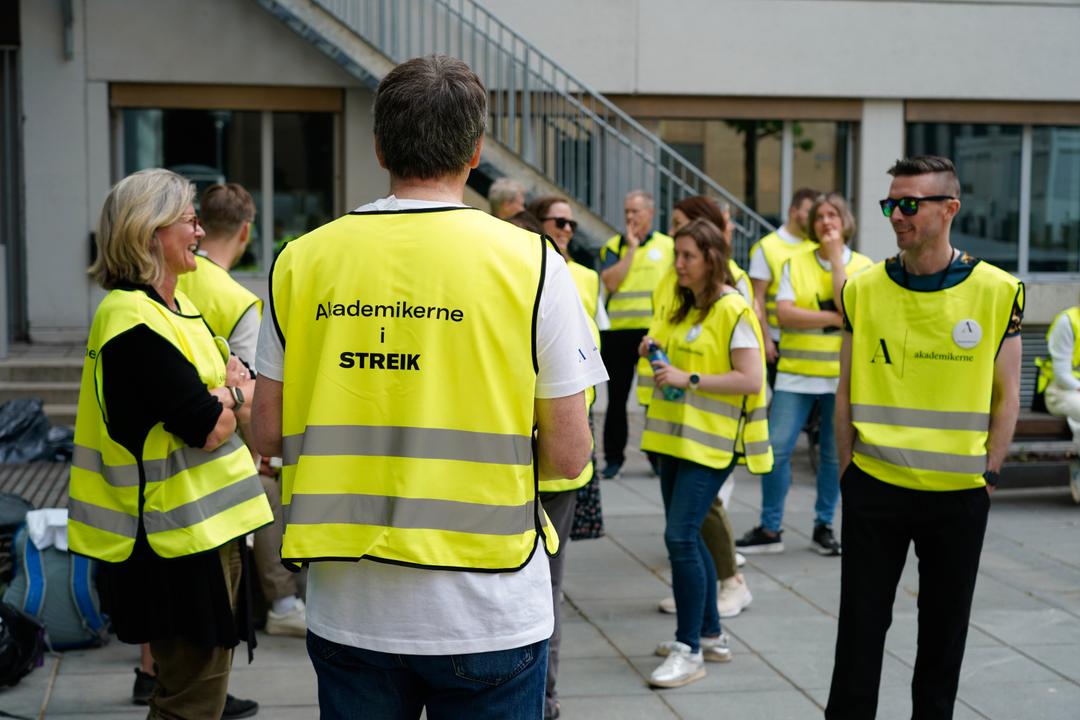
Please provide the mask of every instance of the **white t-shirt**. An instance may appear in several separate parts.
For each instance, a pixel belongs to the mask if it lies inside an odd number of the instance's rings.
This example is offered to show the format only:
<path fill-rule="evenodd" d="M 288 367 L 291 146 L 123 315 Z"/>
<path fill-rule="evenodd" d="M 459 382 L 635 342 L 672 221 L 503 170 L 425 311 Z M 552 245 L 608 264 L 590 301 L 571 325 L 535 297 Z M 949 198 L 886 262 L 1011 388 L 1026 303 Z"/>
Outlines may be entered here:
<path fill-rule="evenodd" d="M 307 623 L 312 632 L 331 641 L 381 652 L 423 655 L 461 654 L 509 649 L 548 639 L 553 630 L 553 614 L 548 561 L 540 542 L 533 556 L 523 569 L 514 573 L 479 573 L 418 569 L 371 561 L 310 563 L 307 595 Z M 565 397 L 607 380 L 607 374 L 588 326 L 586 316 L 566 265 L 557 252 L 549 249 L 537 320 L 537 356 L 539 369 L 534 396 L 541 398 Z M 260 373 L 279 382 L 283 376 L 284 352 L 269 311 L 264 317 L 259 342 L 257 368 Z M 357 210 L 398 210 L 456 206 L 452 203 L 399 199 L 389 196 Z"/>
<path fill-rule="evenodd" d="M 781 371 L 777 373 L 774 390 L 779 391 L 807 394 L 824 394 L 835 393 L 838 386 L 839 378 L 821 377 L 791 374 Z M 790 277 L 790 265 L 785 263 L 782 270 L 777 292 L 777 302 L 784 301 L 795 301 L 796 296 Z M 823 260 L 814 252 L 815 258 L 823 269 L 831 273 L 831 263 L 827 260 Z M 850 262 L 851 254 L 850 248 L 845 247 L 842 258 L 845 265 Z"/>
<path fill-rule="evenodd" d="M 751 252 L 748 274 L 752 280 L 772 281 L 772 272 L 765 258 L 764 252 L 760 245 L 756 245 Z M 781 225 L 776 231 L 777 236 L 786 243 L 792 245 L 798 245 L 804 241 L 800 238 L 796 237 L 786 230 L 786 226 Z M 780 328 L 768 325 L 768 332 L 773 341 L 780 341 Z"/>
<path fill-rule="evenodd" d="M 1053 384 L 1059 388 L 1069 391 L 1077 390 L 1080 386 L 1080 381 L 1073 375 L 1072 364 L 1072 358 L 1075 340 L 1071 322 L 1067 316 L 1063 314 L 1053 325 L 1050 331 L 1048 339 L 1048 350 L 1052 360 Z"/>
<path fill-rule="evenodd" d="M 237 355 L 241 360 L 250 365 L 255 363 L 257 342 L 260 334 L 260 313 L 258 305 L 252 304 L 237 323 L 228 339 L 231 352 Z"/>

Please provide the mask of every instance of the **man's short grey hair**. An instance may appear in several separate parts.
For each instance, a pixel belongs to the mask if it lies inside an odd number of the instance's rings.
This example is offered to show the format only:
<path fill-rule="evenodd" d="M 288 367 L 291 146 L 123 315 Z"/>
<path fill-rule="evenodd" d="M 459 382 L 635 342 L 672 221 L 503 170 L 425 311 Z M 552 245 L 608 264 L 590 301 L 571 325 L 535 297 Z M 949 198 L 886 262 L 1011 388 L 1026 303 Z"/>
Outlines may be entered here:
<path fill-rule="evenodd" d="M 637 189 L 628 192 L 625 198 L 626 201 L 636 198 L 641 198 L 649 209 L 655 209 L 655 203 L 654 196 L 648 191 L 641 189 Z"/>
<path fill-rule="evenodd" d="M 524 196 L 525 188 L 523 184 L 509 177 L 500 177 L 493 182 L 490 187 L 488 193 L 488 199 L 493 208 L 503 205 L 512 201 L 520 195 Z"/>
<path fill-rule="evenodd" d="M 461 60 L 441 55 L 431 55 L 403 62 L 390 71 L 377 88 L 374 101 L 374 136 L 386 167 L 392 176 L 405 179 L 431 179 L 456 174 L 465 170 L 484 132 L 487 114 L 487 92 L 478 76 Z"/>

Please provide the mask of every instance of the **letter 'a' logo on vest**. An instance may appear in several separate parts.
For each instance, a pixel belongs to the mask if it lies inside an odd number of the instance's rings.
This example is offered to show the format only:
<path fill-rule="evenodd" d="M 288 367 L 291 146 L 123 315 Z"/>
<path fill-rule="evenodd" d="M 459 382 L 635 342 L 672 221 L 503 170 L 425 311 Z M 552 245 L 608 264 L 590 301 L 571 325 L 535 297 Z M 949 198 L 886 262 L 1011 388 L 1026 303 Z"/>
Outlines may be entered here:
<path fill-rule="evenodd" d="M 892 364 L 891 358 L 889 352 L 886 342 L 884 338 L 879 338 L 879 346 L 869 362 L 873 363 L 871 364 L 881 362 L 885 364 Z"/>

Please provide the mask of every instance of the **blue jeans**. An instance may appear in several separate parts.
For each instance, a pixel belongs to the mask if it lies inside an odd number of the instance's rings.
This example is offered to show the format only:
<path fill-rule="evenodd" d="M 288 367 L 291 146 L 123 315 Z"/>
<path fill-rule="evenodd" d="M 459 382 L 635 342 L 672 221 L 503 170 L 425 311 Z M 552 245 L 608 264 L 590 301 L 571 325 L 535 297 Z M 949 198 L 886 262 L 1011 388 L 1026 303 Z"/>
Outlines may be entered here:
<path fill-rule="evenodd" d="M 762 476 L 762 506 L 760 523 L 763 528 L 774 533 L 781 529 L 785 500 L 791 481 L 791 466 L 790 459 L 799 435 L 816 401 L 820 403 L 819 459 L 817 478 L 817 497 L 815 505 L 815 525 L 831 525 L 839 496 L 839 471 L 834 429 L 835 394 L 808 394 L 777 391 L 773 396 L 769 412 L 769 438 L 774 457 L 773 471 Z"/>
<path fill-rule="evenodd" d="M 366 650 L 332 642 L 309 631 L 307 635 L 308 652 L 317 675 L 320 716 L 323 720 L 416 720 L 425 706 L 428 720 L 502 719 L 517 720 L 536 720 L 543 717 L 547 658 L 547 640 L 515 649 L 459 655 L 399 655 Z"/>
<path fill-rule="evenodd" d="M 661 489 L 666 518 L 664 538 L 672 570 L 672 582 L 677 611 L 676 639 L 697 652 L 700 648 L 700 636 L 714 637 L 721 633 L 720 619 L 717 609 L 717 578 L 714 563 L 701 534 L 702 525 L 711 504 L 735 465 L 719 470 L 667 455 L 659 455 Z"/>

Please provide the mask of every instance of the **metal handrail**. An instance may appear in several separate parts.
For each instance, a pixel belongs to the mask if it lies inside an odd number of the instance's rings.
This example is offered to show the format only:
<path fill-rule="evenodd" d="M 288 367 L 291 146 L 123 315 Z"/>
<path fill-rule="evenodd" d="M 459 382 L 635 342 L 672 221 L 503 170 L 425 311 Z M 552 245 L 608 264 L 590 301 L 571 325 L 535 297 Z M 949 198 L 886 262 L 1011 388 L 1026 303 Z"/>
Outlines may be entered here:
<path fill-rule="evenodd" d="M 660 226 L 666 228 L 672 204 L 689 195 L 709 195 L 729 207 L 734 226 L 734 256 L 744 263 L 751 243 L 774 227 L 607 98 L 579 80 L 474 0 L 314 0 L 316 4 L 393 62 L 427 54 L 447 54 L 468 62 L 490 92 L 488 136 L 503 144 L 553 184 L 615 228 L 623 227 L 623 196 L 632 189 L 646 189 L 655 196 Z"/>

